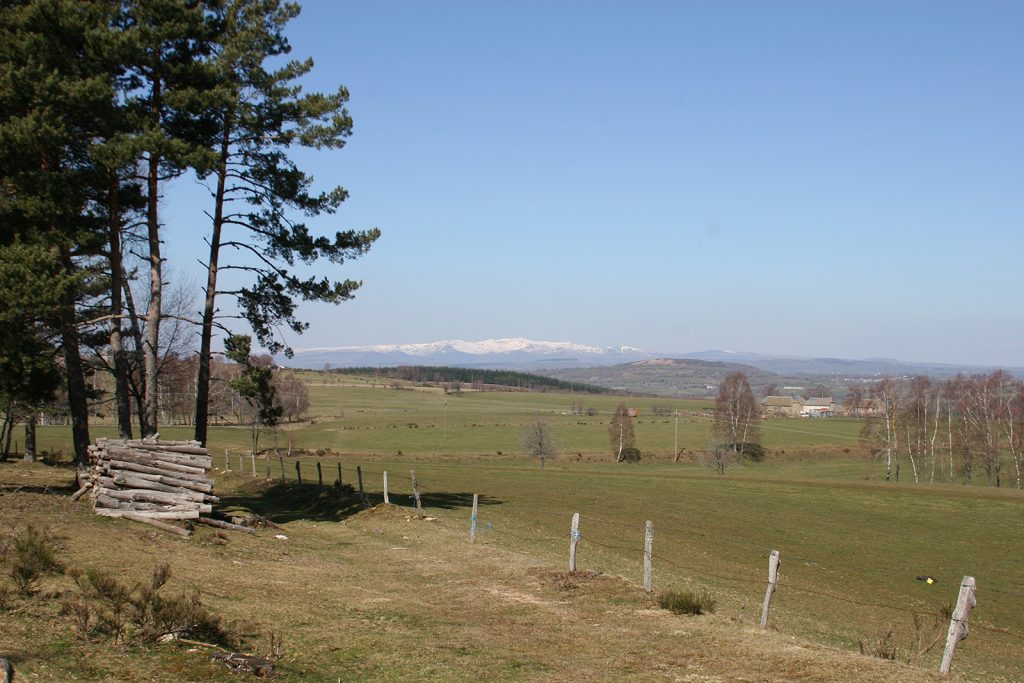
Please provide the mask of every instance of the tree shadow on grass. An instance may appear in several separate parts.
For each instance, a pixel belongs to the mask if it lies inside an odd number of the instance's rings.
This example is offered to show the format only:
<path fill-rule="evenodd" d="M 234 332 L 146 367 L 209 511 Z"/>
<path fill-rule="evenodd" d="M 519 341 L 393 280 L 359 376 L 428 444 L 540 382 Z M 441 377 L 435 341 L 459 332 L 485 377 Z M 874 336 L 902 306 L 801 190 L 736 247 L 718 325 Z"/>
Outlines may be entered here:
<path fill-rule="evenodd" d="M 364 508 L 357 493 L 348 485 L 321 486 L 314 484 L 300 484 L 293 482 L 265 482 L 248 486 L 236 493 L 222 496 L 218 509 L 226 511 L 233 509 L 245 509 L 279 524 L 299 520 L 322 521 L 341 521 L 361 512 Z M 442 509 L 447 510 L 472 507 L 473 494 L 457 492 L 433 492 L 421 496 L 425 514 L 429 514 L 431 509 Z M 383 503 L 383 495 L 379 493 L 368 493 L 366 497 L 370 507 Z M 479 505 L 500 505 L 504 501 L 480 495 Z M 405 496 L 392 494 L 389 499 L 394 506 L 405 507 Z M 410 495 L 409 502 L 410 508 L 413 502 Z"/>
<path fill-rule="evenodd" d="M 51 495 L 65 497 L 75 493 L 79 488 L 72 482 L 67 485 L 36 485 L 0 484 L 0 493 L 8 494 L 19 493 L 25 493 Z"/>

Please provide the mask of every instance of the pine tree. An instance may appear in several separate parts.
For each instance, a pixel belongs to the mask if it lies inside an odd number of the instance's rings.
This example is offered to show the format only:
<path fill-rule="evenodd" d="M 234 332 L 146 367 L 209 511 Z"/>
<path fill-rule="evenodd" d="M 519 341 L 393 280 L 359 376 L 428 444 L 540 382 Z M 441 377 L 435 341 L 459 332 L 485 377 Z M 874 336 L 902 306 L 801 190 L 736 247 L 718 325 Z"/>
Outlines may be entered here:
<path fill-rule="evenodd" d="M 219 13 L 219 49 L 213 63 L 219 83 L 214 92 L 217 139 L 215 150 L 212 227 L 200 346 L 194 438 L 205 443 L 207 432 L 211 353 L 217 294 L 232 295 L 260 343 L 271 352 L 290 351 L 273 334 L 281 324 L 300 334 L 308 325 L 296 317 L 296 300 L 313 300 L 340 303 L 351 298 L 360 283 L 347 279 L 342 281 L 300 275 L 293 270 L 297 262 L 309 264 L 323 258 L 335 264 L 363 255 L 380 235 L 378 230 L 338 232 L 332 237 L 315 236 L 295 216 L 334 213 L 347 196 L 341 187 L 322 193 L 312 192 L 312 179 L 288 157 L 289 148 L 300 146 L 321 149 L 341 149 L 353 123 L 344 107 L 349 95 L 343 87 L 331 94 L 302 94 L 296 81 L 313 69 L 312 61 L 291 61 L 272 71 L 266 67 L 268 59 L 288 54 L 291 48 L 283 34 L 284 25 L 298 14 L 298 6 L 276 0 L 229 0 Z M 218 275 L 227 269 L 248 273 L 254 281 L 218 292 Z M 221 264 L 224 248 L 231 249 L 237 259 L 227 264 Z"/>
<path fill-rule="evenodd" d="M 51 314 L 41 319 L 58 341 L 65 373 L 75 455 L 79 463 L 85 463 L 89 439 L 86 370 L 81 357 L 82 333 L 81 307 L 90 303 L 102 238 L 95 202 L 97 168 L 92 153 L 97 132 L 97 115 L 112 99 L 108 66 L 103 59 L 112 4 L 98 0 L 28 0 L 7 3 L 0 15 L 0 156 L 4 161 L 0 175 L 3 197 L 0 201 L 0 246 L 8 249 L 18 244 L 30 249 L 45 249 L 58 272 L 52 275 L 59 286 L 45 280 L 42 272 L 32 281 L 39 287 L 50 287 L 59 299 Z"/>
<path fill-rule="evenodd" d="M 283 408 L 275 404 L 276 391 L 272 381 L 273 375 L 271 366 L 255 363 L 251 356 L 251 337 L 244 335 L 230 335 L 225 341 L 225 354 L 227 358 L 241 365 L 243 369 L 240 375 L 228 383 L 253 409 L 252 436 L 252 452 L 254 456 L 258 452 L 259 436 L 261 426 L 276 426 L 283 413 Z"/>
<path fill-rule="evenodd" d="M 193 0 L 136 0 L 125 5 L 115 24 L 123 40 L 123 75 L 121 82 L 126 114 L 132 121 L 132 131 L 125 142 L 128 149 L 134 148 L 144 170 L 146 243 L 149 269 L 149 298 L 145 315 L 145 335 L 142 345 L 144 386 L 143 409 L 139 415 L 141 435 L 149 436 L 157 432 L 160 332 L 163 291 L 163 259 L 161 253 L 161 226 L 159 216 L 159 197 L 164 183 L 192 168 L 203 174 L 213 162 L 208 94 L 214 83 L 210 57 L 219 26 L 212 11 L 219 3 L 206 3 Z"/>

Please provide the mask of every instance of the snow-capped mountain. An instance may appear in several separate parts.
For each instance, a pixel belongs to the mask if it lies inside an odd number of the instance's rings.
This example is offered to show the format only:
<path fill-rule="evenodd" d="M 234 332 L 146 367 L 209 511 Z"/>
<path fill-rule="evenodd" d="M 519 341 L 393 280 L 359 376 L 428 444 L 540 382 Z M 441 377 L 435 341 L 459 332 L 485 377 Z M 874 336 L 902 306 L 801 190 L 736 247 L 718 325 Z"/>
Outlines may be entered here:
<path fill-rule="evenodd" d="M 335 367 L 354 366 L 428 365 L 441 365 L 531 369 L 614 364 L 649 358 L 650 355 L 639 349 L 627 346 L 599 347 L 565 341 L 561 342 L 539 341 L 522 338 L 507 338 L 477 341 L 449 340 L 421 343 L 323 347 L 296 349 L 293 359 L 278 359 L 284 364 L 302 367 L 320 368 L 328 363 Z"/>

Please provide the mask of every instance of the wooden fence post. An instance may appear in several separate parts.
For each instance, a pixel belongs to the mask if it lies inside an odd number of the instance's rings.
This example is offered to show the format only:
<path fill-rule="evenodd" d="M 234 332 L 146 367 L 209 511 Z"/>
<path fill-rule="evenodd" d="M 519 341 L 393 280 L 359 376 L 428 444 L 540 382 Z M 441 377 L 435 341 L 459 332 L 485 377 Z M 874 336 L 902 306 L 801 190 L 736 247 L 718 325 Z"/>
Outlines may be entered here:
<path fill-rule="evenodd" d="M 652 593 L 652 552 L 653 530 L 653 523 L 649 519 L 645 524 L 644 548 L 643 559 L 643 586 L 646 593 Z"/>
<path fill-rule="evenodd" d="M 369 506 L 364 492 L 363 481 L 361 470 L 361 465 L 357 465 L 357 475 L 359 490 L 360 499 L 362 504 L 363 508 L 368 508 Z"/>
<path fill-rule="evenodd" d="M 962 581 L 955 609 L 950 622 L 945 648 L 940 667 L 940 673 L 948 675 L 956 646 L 961 641 L 967 638 L 969 633 L 968 624 L 968 616 L 970 611 L 976 604 L 976 582 L 973 576 L 965 576 Z"/>
<path fill-rule="evenodd" d="M 226 470 L 230 471 L 231 469 L 230 458 L 229 453 L 229 449 L 225 449 L 224 453 L 225 455 L 225 466 Z"/>
<path fill-rule="evenodd" d="M 252 476 L 256 477 L 257 475 L 256 464 L 255 453 L 251 453 L 251 462 Z"/>
<path fill-rule="evenodd" d="M 295 466 L 297 477 L 297 481 L 301 486 L 302 481 L 300 465 L 300 461 L 296 459 Z"/>
<path fill-rule="evenodd" d="M 272 475 L 271 470 L 271 461 L 268 453 L 266 459 L 266 479 L 270 479 Z M 275 456 L 277 452 L 275 448 Z"/>
<path fill-rule="evenodd" d="M 387 471 L 383 471 L 383 496 L 385 504 L 390 504 L 389 498 L 388 483 L 388 476 Z"/>
<path fill-rule="evenodd" d="M 760 623 L 760 628 L 766 628 L 767 626 L 770 604 L 772 596 L 776 589 L 778 580 L 778 570 L 780 562 L 780 556 L 779 551 L 772 549 L 769 559 L 769 581 L 764 601 Z"/>
<path fill-rule="evenodd" d="M 284 483 L 285 481 L 285 470 L 283 462 L 283 457 L 279 456 L 279 460 L 281 472 L 281 482 Z"/>
<path fill-rule="evenodd" d="M 579 524 L 580 514 L 576 512 L 572 516 L 569 553 L 569 560 L 568 564 L 570 573 L 576 572 L 576 554 L 577 544 L 580 537 Z"/>
<path fill-rule="evenodd" d="M 478 494 L 474 494 L 473 497 L 470 532 L 469 537 L 471 543 L 475 544 L 477 531 L 477 526 L 478 508 L 479 498 Z"/>
<path fill-rule="evenodd" d="M 316 465 L 317 469 L 318 479 L 318 483 L 320 487 L 323 487 L 323 480 L 321 462 L 317 461 Z"/>
<path fill-rule="evenodd" d="M 411 478 L 413 491 L 417 513 L 417 517 L 422 519 L 424 515 L 419 491 L 418 490 L 417 481 L 415 471 L 411 470 Z"/>
<path fill-rule="evenodd" d="M 341 487 L 343 483 L 342 478 L 342 467 L 340 461 L 337 463 L 338 475 L 338 484 L 339 488 Z"/>

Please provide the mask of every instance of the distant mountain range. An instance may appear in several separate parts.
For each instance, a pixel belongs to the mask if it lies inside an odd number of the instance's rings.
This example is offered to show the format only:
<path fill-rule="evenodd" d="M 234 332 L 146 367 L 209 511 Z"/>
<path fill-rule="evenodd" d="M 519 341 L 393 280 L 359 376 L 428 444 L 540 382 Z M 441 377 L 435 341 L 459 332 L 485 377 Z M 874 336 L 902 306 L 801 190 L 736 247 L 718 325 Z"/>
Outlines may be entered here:
<path fill-rule="evenodd" d="M 750 352 L 735 352 L 711 350 L 684 354 L 677 357 L 750 365 L 766 371 L 782 374 L 815 375 L 830 375 L 840 378 L 844 377 L 855 378 L 913 375 L 925 375 L 935 378 L 950 377 L 958 373 L 986 373 L 1001 367 L 960 364 L 925 363 L 884 358 L 871 358 L 856 360 L 824 357 L 820 358 L 797 357 L 761 354 Z M 1002 367 L 1007 371 L 1019 377 L 1024 377 L 1024 367 Z"/>
<path fill-rule="evenodd" d="M 451 340 L 422 343 L 323 347 L 296 349 L 293 359 L 279 358 L 280 364 L 319 369 L 328 364 L 335 367 L 377 367 L 401 365 L 440 365 L 520 370 L 549 373 L 555 370 L 607 366 L 662 359 L 684 359 L 755 367 L 765 372 L 792 377 L 830 378 L 836 380 L 923 374 L 935 377 L 949 377 L 959 372 L 972 373 L 988 372 L 996 367 L 910 362 L 884 358 L 850 359 L 800 357 L 712 350 L 687 353 L 646 351 L 632 346 L 599 347 L 572 342 L 537 341 L 518 337 L 477 341 Z M 1024 368 L 1003 368 L 1017 376 L 1024 377 Z"/>
<path fill-rule="evenodd" d="M 422 365 L 493 368 L 535 371 L 539 369 L 561 367 L 580 367 L 617 364 L 650 358 L 650 354 L 632 347 L 599 347 L 569 342 L 536 341 L 523 338 L 508 338 L 479 341 L 450 340 L 425 343 L 324 347 L 296 349 L 293 359 L 278 359 L 282 364 L 303 367 L 320 368 L 328 364 L 335 367 Z"/>

